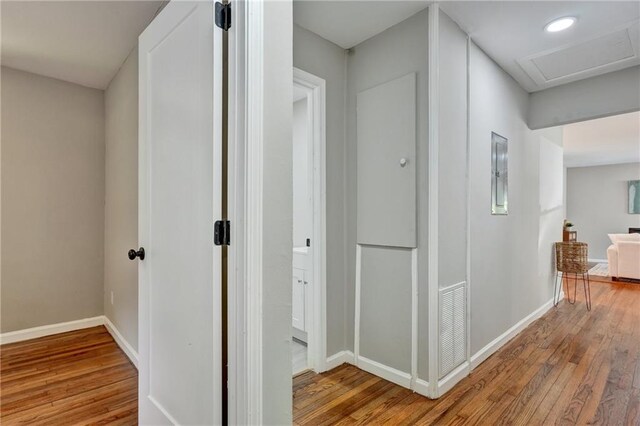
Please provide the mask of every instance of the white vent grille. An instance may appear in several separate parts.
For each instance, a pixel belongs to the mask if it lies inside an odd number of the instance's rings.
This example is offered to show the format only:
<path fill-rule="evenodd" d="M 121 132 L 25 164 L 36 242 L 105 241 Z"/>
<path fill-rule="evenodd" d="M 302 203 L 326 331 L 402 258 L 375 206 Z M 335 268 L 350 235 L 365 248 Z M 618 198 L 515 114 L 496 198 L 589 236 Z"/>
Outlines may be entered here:
<path fill-rule="evenodd" d="M 440 378 L 442 378 L 452 371 L 466 360 L 467 346 L 467 341 L 466 300 L 466 281 L 440 290 L 440 334 L 439 338 L 440 348 L 439 352 L 440 366 Z"/>

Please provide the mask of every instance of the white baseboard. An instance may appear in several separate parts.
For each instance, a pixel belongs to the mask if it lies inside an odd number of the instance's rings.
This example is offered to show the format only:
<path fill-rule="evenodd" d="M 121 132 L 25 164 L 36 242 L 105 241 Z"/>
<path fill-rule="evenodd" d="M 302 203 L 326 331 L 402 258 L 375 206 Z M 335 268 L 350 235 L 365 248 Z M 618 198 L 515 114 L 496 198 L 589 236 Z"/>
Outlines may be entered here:
<path fill-rule="evenodd" d="M 360 355 L 357 360 L 356 365 L 359 368 L 384 379 L 409 389 L 411 388 L 411 375 L 409 374 L 369 359 Z"/>
<path fill-rule="evenodd" d="M 47 336 L 88 328 L 104 325 L 107 330 L 111 335 L 116 343 L 138 369 L 138 354 L 129 343 L 124 338 L 112 322 L 106 316 L 102 315 L 101 316 L 42 326 L 10 332 L 0 334 L 0 344 L 6 344 L 29 340 Z"/>
<path fill-rule="evenodd" d="M 553 299 L 551 299 L 503 333 L 471 357 L 471 361 L 462 364 L 438 382 L 437 395 L 432 395 L 427 381 L 417 378 L 413 386 L 415 392 L 429 398 L 438 398 L 442 396 L 468 375 L 474 369 L 533 322 L 542 316 L 553 307 Z M 354 355 L 351 351 L 341 351 L 327 358 L 326 365 L 328 371 L 344 363 L 354 364 L 361 369 L 406 388 L 411 388 L 411 375 L 362 356 L 359 356 L 356 363 Z M 561 301 L 564 295 L 562 291 L 560 297 Z"/>
<path fill-rule="evenodd" d="M 490 356 L 534 321 L 544 315 L 549 309 L 553 307 L 553 299 L 547 302 L 517 323 L 505 332 L 492 341 L 476 353 L 471 358 L 471 370 L 473 370 Z"/>
<path fill-rule="evenodd" d="M 137 352 L 121 334 L 112 322 L 104 315 L 104 325 L 115 341 L 116 343 L 130 360 L 135 367 L 138 368 L 138 361 L 139 357 Z"/>
<path fill-rule="evenodd" d="M 466 361 L 440 380 L 438 382 L 438 386 L 436 398 L 442 396 L 456 385 L 460 381 L 469 375 L 470 371 L 470 363 Z"/>
<path fill-rule="evenodd" d="M 429 398 L 433 398 L 430 394 L 429 387 L 429 382 L 418 378 L 415 382 L 414 388 L 414 392 Z"/>
<path fill-rule="evenodd" d="M 588 259 L 588 262 L 593 263 L 607 263 L 608 265 L 608 259 Z"/>
<path fill-rule="evenodd" d="M 98 316 L 96 317 L 88 318 L 60 323 L 47 325 L 25 329 L 0 334 L 0 344 L 4 344 L 13 343 L 66 332 L 103 325 L 104 323 L 104 316 Z"/>
<path fill-rule="evenodd" d="M 346 363 L 354 365 L 363 370 L 389 381 L 409 389 L 411 388 L 411 375 L 362 356 L 358 356 L 357 363 L 353 352 L 349 351 L 341 351 L 327 358 L 326 363 L 326 370 L 330 370 Z M 417 392 L 424 394 L 428 389 L 428 383 L 421 379 L 417 379 L 415 385 Z"/>
<path fill-rule="evenodd" d="M 327 358 L 325 366 L 327 371 L 337 367 L 345 363 L 354 365 L 354 356 L 353 352 L 349 351 L 341 351 Z"/>

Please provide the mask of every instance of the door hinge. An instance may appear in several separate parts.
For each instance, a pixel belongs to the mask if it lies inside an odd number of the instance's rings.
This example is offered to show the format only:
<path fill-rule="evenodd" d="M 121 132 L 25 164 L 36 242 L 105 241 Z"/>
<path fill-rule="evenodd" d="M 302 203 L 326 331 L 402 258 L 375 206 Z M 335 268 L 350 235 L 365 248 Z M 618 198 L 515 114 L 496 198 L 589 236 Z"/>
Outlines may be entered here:
<path fill-rule="evenodd" d="M 227 3 L 215 2 L 215 23 L 217 26 L 227 32 L 231 26 L 231 4 Z"/>
<path fill-rule="evenodd" d="M 214 225 L 214 244 L 218 246 L 230 246 L 230 220 L 217 220 Z"/>

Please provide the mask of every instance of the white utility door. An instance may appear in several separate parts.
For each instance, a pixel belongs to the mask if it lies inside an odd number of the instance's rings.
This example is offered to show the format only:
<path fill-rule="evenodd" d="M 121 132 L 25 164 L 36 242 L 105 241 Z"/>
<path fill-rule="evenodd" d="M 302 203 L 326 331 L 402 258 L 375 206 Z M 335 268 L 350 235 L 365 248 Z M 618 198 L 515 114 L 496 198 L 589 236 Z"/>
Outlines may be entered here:
<path fill-rule="evenodd" d="M 213 222 L 221 217 L 221 71 L 221 30 L 214 23 L 214 1 L 170 1 L 139 38 L 139 241 L 147 255 L 139 264 L 139 424 L 162 424 L 209 425 L 221 423 L 221 249 L 214 245 Z"/>

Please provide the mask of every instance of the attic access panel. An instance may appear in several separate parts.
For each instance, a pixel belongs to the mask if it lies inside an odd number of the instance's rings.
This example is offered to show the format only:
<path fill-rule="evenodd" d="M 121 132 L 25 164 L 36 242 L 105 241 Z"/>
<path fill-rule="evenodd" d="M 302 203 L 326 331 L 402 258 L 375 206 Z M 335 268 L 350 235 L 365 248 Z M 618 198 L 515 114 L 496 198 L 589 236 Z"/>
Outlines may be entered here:
<path fill-rule="evenodd" d="M 538 89 L 543 89 L 622 69 L 640 64 L 640 24 L 634 22 L 588 39 L 585 39 L 549 50 L 537 53 L 517 60 L 518 63 L 536 85 Z"/>

